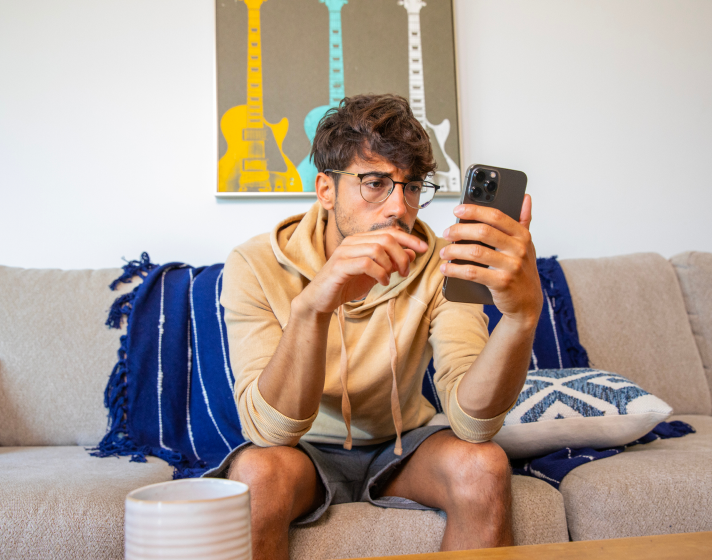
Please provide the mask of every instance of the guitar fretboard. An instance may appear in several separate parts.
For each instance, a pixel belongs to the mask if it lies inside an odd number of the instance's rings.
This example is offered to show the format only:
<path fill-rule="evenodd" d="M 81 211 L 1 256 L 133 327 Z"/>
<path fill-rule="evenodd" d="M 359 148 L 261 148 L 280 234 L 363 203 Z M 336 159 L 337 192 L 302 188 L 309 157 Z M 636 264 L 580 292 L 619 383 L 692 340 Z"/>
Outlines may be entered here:
<path fill-rule="evenodd" d="M 247 53 L 248 57 L 247 64 L 248 73 L 247 80 L 247 126 L 250 128 L 263 128 L 263 97 L 262 74 L 261 42 L 260 19 L 260 13 L 259 8 L 248 8 L 248 46 Z"/>
<path fill-rule="evenodd" d="M 345 95 L 344 84 L 343 50 L 342 43 L 341 14 L 342 4 L 339 3 L 338 8 L 335 9 L 329 6 L 329 88 L 329 105 L 336 106 Z"/>
<path fill-rule="evenodd" d="M 416 119 L 424 125 L 425 123 L 425 100 L 423 70 L 421 34 L 420 25 L 420 17 L 419 10 L 415 12 L 408 11 L 409 85 L 409 97 L 410 105 Z"/>

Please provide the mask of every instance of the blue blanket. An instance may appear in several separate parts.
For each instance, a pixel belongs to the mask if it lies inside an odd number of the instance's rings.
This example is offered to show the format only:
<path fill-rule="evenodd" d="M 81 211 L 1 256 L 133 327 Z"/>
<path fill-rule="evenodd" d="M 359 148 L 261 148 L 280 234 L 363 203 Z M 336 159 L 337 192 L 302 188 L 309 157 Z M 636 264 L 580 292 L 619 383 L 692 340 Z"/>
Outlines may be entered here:
<path fill-rule="evenodd" d="M 105 394 L 105 404 L 110 412 L 109 430 L 93 454 L 98 456 L 131 455 L 133 461 L 145 461 L 146 454 L 160 457 L 176 468 L 174 478 L 197 476 L 220 462 L 229 451 L 244 441 L 233 394 L 234 378 L 229 364 L 223 308 L 219 304 L 223 264 L 197 268 L 178 263 L 154 266 L 144 252 L 141 261 L 133 261 L 126 266 L 124 274 L 112 286 L 137 274 L 145 276 L 143 283 L 131 292 L 120 297 L 112 307 L 107 324 L 118 329 L 124 316 L 128 318 L 127 334 L 121 337 L 118 361 L 110 377 Z"/>
<path fill-rule="evenodd" d="M 139 261 L 131 261 L 124 268 L 124 273 L 111 285 L 112 289 L 140 274 L 145 280 L 132 291 L 117 298 L 109 313 L 107 325 L 117 329 L 124 319 L 128 320 L 127 333 L 122 337 L 116 365 L 110 377 L 105 393 L 105 404 L 109 411 L 109 429 L 97 448 L 91 453 L 97 456 L 131 455 L 133 461 L 144 462 L 147 455 L 161 457 L 175 468 L 174 478 L 197 476 L 218 465 L 228 452 L 244 441 L 233 393 L 234 377 L 229 364 L 227 335 L 219 299 L 222 283 L 222 264 L 196 268 L 180 263 L 153 265 L 145 252 Z M 532 368 L 588 367 L 588 358 L 578 339 L 573 307 L 564 275 L 555 258 L 537 260 L 545 300 L 544 309 L 537 329 L 532 358 Z M 423 393 L 438 410 L 442 411 L 432 380 L 432 361 L 423 380 Z M 502 315 L 492 306 L 485 306 L 491 333 Z M 521 467 L 522 474 L 537 476 L 534 472 L 548 473 L 540 458 L 533 467 Z M 550 478 L 560 480 L 563 462 L 550 463 L 557 469 Z M 565 463 L 573 468 L 581 463 L 569 461 Z"/>

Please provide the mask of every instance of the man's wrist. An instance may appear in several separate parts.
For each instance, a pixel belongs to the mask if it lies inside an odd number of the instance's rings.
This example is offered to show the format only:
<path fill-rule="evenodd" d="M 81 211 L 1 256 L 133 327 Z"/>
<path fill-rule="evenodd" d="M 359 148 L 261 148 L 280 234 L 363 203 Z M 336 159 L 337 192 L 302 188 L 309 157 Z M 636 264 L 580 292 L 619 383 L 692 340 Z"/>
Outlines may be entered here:
<path fill-rule="evenodd" d="M 302 292 L 291 301 L 290 323 L 294 321 L 301 323 L 324 324 L 329 325 L 333 311 L 329 312 L 318 311 L 305 299 L 304 292 Z"/>
<path fill-rule="evenodd" d="M 522 314 L 515 316 L 504 315 L 497 326 L 504 323 L 506 325 L 506 329 L 512 334 L 518 334 L 522 336 L 533 335 L 535 333 L 539 320 L 540 313 L 530 313 L 528 314 Z"/>

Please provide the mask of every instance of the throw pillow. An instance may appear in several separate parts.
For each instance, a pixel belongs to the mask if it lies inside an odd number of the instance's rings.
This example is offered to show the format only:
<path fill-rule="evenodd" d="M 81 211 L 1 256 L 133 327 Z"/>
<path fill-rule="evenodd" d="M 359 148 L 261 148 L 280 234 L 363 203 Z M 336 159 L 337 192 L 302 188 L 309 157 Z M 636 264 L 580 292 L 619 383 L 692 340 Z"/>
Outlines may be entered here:
<path fill-rule="evenodd" d="M 598 449 L 625 445 L 645 435 L 672 413 L 671 407 L 657 397 L 648 393 L 629 380 L 617 374 L 595 369 L 583 368 L 556 370 L 551 369 L 530 371 L 522 391 L 515 405 L 507 416 L 503 427 L 494 439 L 507 453 L 510 458 L 516 458 L 540 456 L 565 447 L 578 448 L 588 447 Z"/>
<path fill-rule="evenodd" d="M 503 426 L 493 440 L 500 445 L 511 459 L 537 457 L 568 447 L 574 449 L 584 448 L 603 449 L 625 445 L 644 436 L 671 415 L 673 409 L 659 398 L 648 393 L 631 381 L 620 375 L 602 370 L 586 368 L 548 369 L 530 371 L 516 404 L 507 415 Z M 447 425 L 447 418 L 442 414 L 438 414 L 431 420 L 430 425 Z"/>

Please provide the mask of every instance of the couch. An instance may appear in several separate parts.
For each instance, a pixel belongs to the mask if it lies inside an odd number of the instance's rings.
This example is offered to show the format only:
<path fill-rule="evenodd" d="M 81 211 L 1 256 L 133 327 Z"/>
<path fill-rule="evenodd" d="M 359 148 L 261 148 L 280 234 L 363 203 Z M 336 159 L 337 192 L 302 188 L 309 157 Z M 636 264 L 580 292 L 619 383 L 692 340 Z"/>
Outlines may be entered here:
<path fill-rule="evenodd" d="M 566 476 L 559 490 L 533 477 L 513 476 L 513 509 L 515 541 L 518 545 L 712 530 L 712 254 L 688 252 L 667 260 L 655 253 L 561 261 L 572 294 L 581 342 L 588 351 L 592 366 L 622 374 L 674 407 L 674 417 L 692 425 L 697 432 L 679 439 L 661 440 L 627 449 L 624 453 L 579 467 Z M 123 503 L 127 492 L 144 485 L 171 480 L 172 468 L 159 459 L 149 458 L 147 463 L 130 463 L 128 458 L 92 458 L 84 448 L 96 445 L 105 433 L 107 421 L 102 394 L 115 361 L 121 332 L 104 327 L 107 310 L 116 296 L 133 288 L 123 284 L 116 293 L 106 288 L 121 270 L 37 270 L 0 266 L 0 558 L 123 558 Z M 444 514 L 376 508 L 368 504 L 333 505 L 319 522 L 290 531 L 290 550 L 292 559 L 342 558 L 438 551 L 445 524 Z"/>

